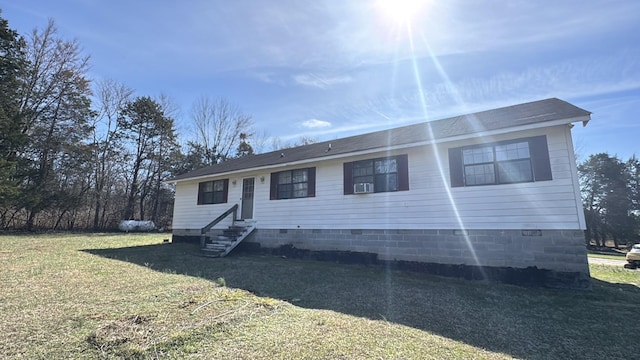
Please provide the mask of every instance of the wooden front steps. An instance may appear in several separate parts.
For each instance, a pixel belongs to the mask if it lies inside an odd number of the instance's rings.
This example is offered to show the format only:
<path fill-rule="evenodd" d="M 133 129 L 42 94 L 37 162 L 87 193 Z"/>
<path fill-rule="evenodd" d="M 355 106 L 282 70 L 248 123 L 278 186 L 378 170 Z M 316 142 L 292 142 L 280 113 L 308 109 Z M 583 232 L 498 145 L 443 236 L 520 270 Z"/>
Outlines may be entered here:
<path fill-rule="evenodd" d="M 248 220 L 235 220 L 231 226 L 224 230 L 216 229 L 210 229 L 207 233 L 202 235 L 204 238 L 202 244 L 201 251 L 202 255 L 209 257 L 223 257 L 228 254 L 255 230 L 255 222 Z"/>

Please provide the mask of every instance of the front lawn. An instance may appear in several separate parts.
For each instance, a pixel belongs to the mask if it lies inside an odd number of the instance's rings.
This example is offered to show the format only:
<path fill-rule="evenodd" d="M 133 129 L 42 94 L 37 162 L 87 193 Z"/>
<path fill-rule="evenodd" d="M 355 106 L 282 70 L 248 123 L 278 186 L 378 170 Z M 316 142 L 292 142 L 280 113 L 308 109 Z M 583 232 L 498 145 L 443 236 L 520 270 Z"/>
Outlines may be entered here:
<path fill-rule="evenodd" d="M 0 285 L 0 358 L 200 358 L 223 359 L 288 359 L 311 358 L 338 359 L 437 359 L 447 358 L 613 359 L 630 357 L 629 348 L 618 345 L 618 340 L 635 334 L 637 313 L 640 302 L 640 271 L 592 264 L 593 291 L 587 292 L 528 288 L 431 276 L 423 274 L 390 270 L 383 267 L 296 260 L 270 256 L 235 254 L 219 260 L 199 257 L 195 246 L 161 243 L 166 234 L 127 235 L 123 234 L 55 234 L 30 236 L 0 236 L 0 262 L 3 272 Z"/>

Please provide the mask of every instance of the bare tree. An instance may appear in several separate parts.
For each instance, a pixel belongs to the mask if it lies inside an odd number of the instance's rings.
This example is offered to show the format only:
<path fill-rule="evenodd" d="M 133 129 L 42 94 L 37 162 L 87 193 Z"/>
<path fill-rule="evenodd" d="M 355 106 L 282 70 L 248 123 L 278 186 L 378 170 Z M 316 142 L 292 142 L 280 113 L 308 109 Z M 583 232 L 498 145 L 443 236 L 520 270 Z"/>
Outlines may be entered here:
<path fill-rule="evenodd" d="M 252 134 L 252 119 L 250 115 L 246 115 L 235 105 L 222 98 L 213 100 L 205 96 L 203 96 L 194 103 L 191 110 L 191 116 L 193 123 L 195 139 L 189 145 L 191 152 L 198 152 L 204 165 L 211 165 L 227 159 L 233 156 L 240 141 L 240 134 L 245 133 L 249 138 Z"/>
<path fill-rule="evenodd" d="M 251 139 L 251 144 L 255 154 L 263 153 L 270 150 L 266 147 L 269 142 L 270 138 L 265 130 L 261 130 L 254 133 Z"/>
<path fill-rule="evenodd" d="M 22 91 L 20 111 L 25 120 L 23 131 L 29 138 L 29 144 L 24 155 L 31 160 L 27 184 L 23 203 L 28 212 L 26 227 L 32 229 L 37 214 L 46 208 L 54 206 L 67 195 L 59 185 L 59 173 L 56 168 L 65 157 L 82 156 L 86 150 L 85 143 L 90 131 L 89 121 L 93 115 L 90 109 L 90 96 L 89 80 L 85 77 L 88 70 L 88 56 L 81 56 L 79 44 L 75 41 L 66 41 L 58 37 L 54 21 L 50 20 L 47 26 L 42 30 L 35 29 L 28 42 L 27 52 L 28 64 Z"/>
<path fill-rule="evenodd" d="M 272 151 L 291 148 L 301 146 L 313 144 L 318 142 L 318 139 L 305 135 L 301 135 L 296 141 L 292 141 L 284 142 L 278 137 L 271 137 L 271 149 Z"/>
<path fill-rule="evenodd" d="M 93 144 L 93 161 L 94 165 L 92 173 L 93 177 L 94 204 L 93 213 L 93 230 L 103 229 L 107 225 L 105 221 L 107 209 L 111 198 L 111 193 L 116 185 L 117 163 L 125 161 L 120 143 L 117 139 L 118 130 L 118 116 L 132 96 L 133 90 L 115 80 L 108 79 L 97 82 L 95 90 L 95 97 L 97 105 L 97 115 L 93 124 L 92 140 Z"/>
<path fill-rule="evenodd" d="M 298 138 L 298 140 L 294 143 L 294 147 L 308 145 L 313 144 L 318 142 L 318 139 L 316 138 L 311 137 L 307 135 L 303 135 Z"/>
<path fill-rule="evenodd" d="M 157 104 L 159 104 L 160 108 L 167 118 L 168 117 L 174 119 L 176 119 L 180 113 L 180 108 L 175 99 L 168 95 L 164 93 L 160 93 L 160 95 L 156 96 L 154 99 Z"/>

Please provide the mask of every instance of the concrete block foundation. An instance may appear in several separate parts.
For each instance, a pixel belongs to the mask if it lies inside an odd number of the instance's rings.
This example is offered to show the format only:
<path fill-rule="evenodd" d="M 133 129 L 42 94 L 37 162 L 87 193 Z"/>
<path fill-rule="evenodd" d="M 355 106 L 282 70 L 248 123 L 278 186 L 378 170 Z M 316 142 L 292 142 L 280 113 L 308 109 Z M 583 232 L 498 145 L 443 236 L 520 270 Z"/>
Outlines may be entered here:
<path fill-rule="evenodd" d="M 582 289 L 590 288 L 590 277 L 583 232 L 579 230 L 433 230 L 379 229 L 258 229 L 242 243 L 240 249 L 268 252 L 293 257 L 346 262 L 381 263 L 403 269 L 409 269 L 447 276 L 455 276 L 471 279 L 493 280 L 515 284 Z M 197 240 L 196 231 L 174 230 L 173 242 Z"/>

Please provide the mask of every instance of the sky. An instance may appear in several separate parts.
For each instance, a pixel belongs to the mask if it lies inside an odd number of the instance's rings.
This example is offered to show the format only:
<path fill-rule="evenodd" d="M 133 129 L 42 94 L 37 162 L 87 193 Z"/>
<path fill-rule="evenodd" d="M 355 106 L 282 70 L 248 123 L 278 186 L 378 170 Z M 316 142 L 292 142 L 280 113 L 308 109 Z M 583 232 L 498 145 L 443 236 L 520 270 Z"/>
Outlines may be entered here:
<path fill-rule="evenodd" d="M 288 0 L 157 0 L 153 1 L 113 0 L 0 0 L 0 8 L 10 27 L 27 36 L 35 27 L 43 28 L 53 18 L 63 38 L 76 39 L 90 59 L 90 79 L 113 79 L 135 90 L 136 96 L 170 96 L 179 108 L 175 122 L 184 139 L 190 137 L 192 105 L 199 97 L 223 98 L 253 117 L 254 132 L 286 142 L 305 136 L 321 141 L 547 98 L 558 97 L 593 113 L 589 125 L 573 127 L 574 144 L 580 161 L 597 152 L 607 152 L 625 160 L 640 150 L 640 0 L 560 0 L 552 2 L 533 0 L 444 0 L 318 0 L 310 1 Z"/>

